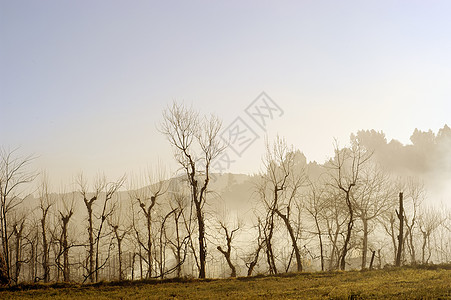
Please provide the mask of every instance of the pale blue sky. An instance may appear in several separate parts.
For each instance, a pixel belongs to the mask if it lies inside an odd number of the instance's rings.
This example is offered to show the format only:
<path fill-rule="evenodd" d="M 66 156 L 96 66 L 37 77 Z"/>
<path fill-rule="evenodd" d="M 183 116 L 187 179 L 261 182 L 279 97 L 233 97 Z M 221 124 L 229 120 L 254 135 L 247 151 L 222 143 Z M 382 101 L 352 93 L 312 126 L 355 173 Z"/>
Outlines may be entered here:
<path fill-rule="evenodd" d="M 406 143 L 415 128 L 437 130 L 451 119 L 451 1 L 141 1 L 0 1 L 0 144 L 5 147 L 21 147 L 21 152 L 38 154 L 37 168 L 46 168 L 51 178 L 65 182 L 81 170 L 91 175 L 101 170 L 111 177 L 144 169 L 159 160 L 172 162 L 170 147 L 155 127 L 161 119 L 161 110 L 173 100 L 183 100 L 206 113 L 213 112 L 220 116 L 226 126 L 238 116 L 245 116 L 243 111 L 263 90 L 284 109 L 285 114 L 269 125 L 268 134 L 271 139 L 278 132 L 307 155 L 307 159 L 322 161 L 331 154 L 334 136 L 346 144 L 350 133 L 362 129 L 384 130 L 389 139 L 394 138 Z M 229 171 L 250 173 L 259 171 L 264 138 L 260 138 L 232 167 Z"/>

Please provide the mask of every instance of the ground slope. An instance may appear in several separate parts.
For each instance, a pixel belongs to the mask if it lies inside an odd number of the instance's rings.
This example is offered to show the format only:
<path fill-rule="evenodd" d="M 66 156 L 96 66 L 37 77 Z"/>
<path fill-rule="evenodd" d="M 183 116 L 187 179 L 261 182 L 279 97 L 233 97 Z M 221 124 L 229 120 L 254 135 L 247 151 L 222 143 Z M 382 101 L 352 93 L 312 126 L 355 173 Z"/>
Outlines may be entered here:
<path fill-rule="evenodd" d="M 159 283 L 153 282 L 136 282 L 104 283 L 93 285 L 62 287 L 41 286 L 36 289 L 25 289 L 30 287 L 22 287 L 22 290 L 6 290 L 0 291 L 0 299 L 136 299 L 350 299 L 379 299 L 383 298 L 402 299 L 451 299 L 451 270 L 438 269 L 434 270 L 416 269 L 393 269 L 391 270 L 336 272 L 292 274 L 274 277 L 259 277 L 219 280 L 188 280 L 184 281 Z"/>

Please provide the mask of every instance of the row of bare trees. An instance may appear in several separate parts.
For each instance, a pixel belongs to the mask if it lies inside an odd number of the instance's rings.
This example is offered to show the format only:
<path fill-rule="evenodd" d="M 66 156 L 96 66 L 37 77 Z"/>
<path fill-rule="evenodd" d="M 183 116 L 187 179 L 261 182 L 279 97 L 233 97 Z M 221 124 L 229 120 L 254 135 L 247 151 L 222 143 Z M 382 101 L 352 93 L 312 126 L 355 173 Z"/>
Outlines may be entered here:
<path fill-rule="evenodd" d="M 23 281 L 70 281 L 95 282 L 104 279 L 122 279 L 164 278 L 170 276 L 234 276 L 260 273 L 275 274 L 292 271 L 382 267 L 385 263 L 396 265 L 450 261 L 451 248 L 450 239 L 451 219 L 448 211 L 426 204 L 425 186 L 418 179 L 398 177 L 383 170 L 374 158 L 372 150 L 363 147 L 357 137 L 352 138 L 350 145 L 341 148 L 336 142 L 334 156 L 323 164 L 307 163 L 304 155 L 280 137 L 267 143 L 261 173 L 248 178 L 248 185 L 254 192 L 248 201 L 251 209 L 230 208 L 211 187 L 214 182 L 213 165 L 227 147 L 220 139 L 221 122 L 216 116 L 204 117 L 190 107 L 175 103 L 164 111 L 160 130 L 167 138 L 174 152 L 174 157 L 179 166 L 178 175 L 169 179 L 161 166 L 145 175 L 143 180 L 126 180 L 125 176 L 111 182 L 101 175 L 91 181 L 82 175 L 77 177 L 74 192 L 53 191 L 46 175 L 30 171 L 33 156 L 22 157 L 15 151 L 0 150 L 0 220 L 1 230 L 0 277 L 3 283 L 17 283 Z"/>
<path fill-rule="evenodd" d="M 325 270 L 357 268 L 356 259 L 360 258 L 360 269 L 372 268 L 376 257 L 380 265 L 390 263 L 397 265 L 408 263 L 429 263 L 434 252 L 436 261 L 447 262 L 442 253 L 445 247 L 449 251 L 448 244 L 439 246 L 432 243 L 434 233 L 446 234 L 445 241 L 449 241 L 449 213 L 422 202 L 426 198 L 424 185 L 419 180 L 412 177 L 403 178 L 391 175 L 382 169 L 372 157 L 374 152 L 361 146 L 357 138 L 352 140 L 350 146 L 341 148 L 335 143 L 335 156 L 321 166 L 306 163 L 302 154 L 292 149 L 282 138 L 277 137 L 273 144 L 268 144 L 267 153 L 263 160 L 264 168 L 256 186 L 257 198 L 261 200 L 261 209 L 258 218 L 259 232 L 263 232 L 263 245 L 266 255 L 268 273 L 278 273 L 278 267 L 283 265 L 282 261 L 284 249 L 274 249 L 274 244 L 288 239 L 292 246 L 288 248 L 288 262 L 295 261 L 297 271 L 303 271 L 302 264 L 312 260 L 318 261 L 318 269 Z M 418 258 L 417 250 L 421 249 L 421 259 Z M 392 260 L 389 259 L 389 250 L 393 253 Z"/>

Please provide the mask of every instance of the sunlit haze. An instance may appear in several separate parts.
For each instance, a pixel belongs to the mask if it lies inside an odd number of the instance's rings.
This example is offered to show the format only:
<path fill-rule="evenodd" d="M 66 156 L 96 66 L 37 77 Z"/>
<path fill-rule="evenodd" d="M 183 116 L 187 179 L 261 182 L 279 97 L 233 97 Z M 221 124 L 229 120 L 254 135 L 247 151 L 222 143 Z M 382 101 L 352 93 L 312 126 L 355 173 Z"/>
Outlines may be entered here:
<path fill-rule="evenodd" d="M 91 175 L 101 172 L 112 178 L 145 170 L 159 161 L 166 163 L 173 173 L 177 169 L 169 143 L 158 129 L 162 116 L 162 110 L 174 101 L 181 101 L 206 114 L 213 113 L 222 118 L 224 129 L 240 116 L 260 137 L 234 161 L 226 172 L 251 174 L 260 171 L 265 137 L 272 138 L 279 134 L 305 154 L 308 160 L 322 162 L 333 154 L 334 137 L 344 144 L 348 143 L 350 134 L 362 129 L 373 129 L 384 132 L 389 140 L 396 139 L 407 145 L 415 128 L 436 132 L 451 120 L 451 20 L 449 16 L 451 2 L 439 1 L 140 1 L 0 1 L 0 142 L 3 147 L 20 148 L 20 153 L 36 155 L 35 168 L 46 170 L 55 185 L 72 182 L 72 177 L 81 172 Z M 267 124 L 266 132 L 250 119 L 245 110 L 263 91 L 284 111 Z"/>

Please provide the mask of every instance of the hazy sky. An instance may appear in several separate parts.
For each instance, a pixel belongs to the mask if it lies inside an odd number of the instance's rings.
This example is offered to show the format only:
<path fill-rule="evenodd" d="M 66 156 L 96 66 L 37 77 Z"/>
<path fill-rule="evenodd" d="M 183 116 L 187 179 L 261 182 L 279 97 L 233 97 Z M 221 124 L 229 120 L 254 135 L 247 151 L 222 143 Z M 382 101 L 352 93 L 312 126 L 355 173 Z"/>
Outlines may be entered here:
<path fill-rule="evenodd" d="M 36 168 L 46 168 L 52 179 L 67 182 L 80 171 L 90 174 L 103 171 L 112 178 L 124 173 L 138 172 L 154 164 L 158 159 L 172 162 L 172 154 L 168 144 L 156 127 L 161 120 L 162 109 L 174 100 L 182 100 L 205 113 L 213 112 L 223 119 L 225 128 L 239 115 L 261 137 L 230 166 L 230 171 L 250 173 L 259 171 L 265 133 L 245 115 L 244 109 L 264 90 L 285 113 L 269 123 L 267 133 L 270 138 L 279 133 L 307 155 L 308 160 L 322 161 L 332 154 L 333 137 L 347 143 L 350 133 L 362 129 L 383 130 L 389 139 L 394 138 L 406 144 L 415 128 L 437 130 L 451 121 L 451 1 L 148 1 L 0 1 L 0 145 L 12 148 L 20 146 L 23 154 L 37 154 Z"/>

